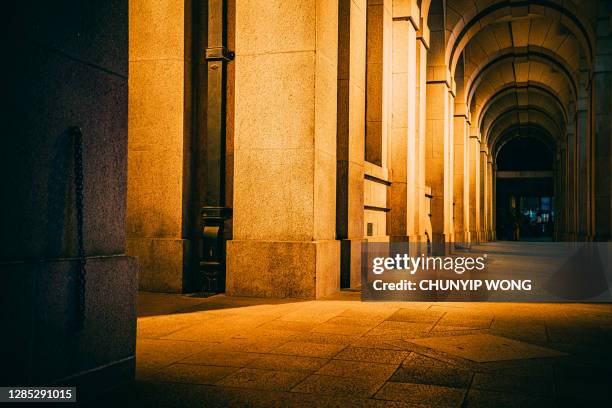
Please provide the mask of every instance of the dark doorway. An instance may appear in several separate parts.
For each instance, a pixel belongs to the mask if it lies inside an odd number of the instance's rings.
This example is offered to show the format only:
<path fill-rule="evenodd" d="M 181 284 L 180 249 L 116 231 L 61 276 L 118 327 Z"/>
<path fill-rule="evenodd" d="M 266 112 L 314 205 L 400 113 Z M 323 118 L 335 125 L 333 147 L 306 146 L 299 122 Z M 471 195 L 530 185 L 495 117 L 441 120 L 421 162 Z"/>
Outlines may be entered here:
<path fill-rule="evenodd" d="M 498 238 L 504 240 L 552 240 L 554 233 L 554 219 L 555 215 L 554 200 L 554 177 L 552 148 L 538 137 L 530 136 L 517 136 L 502 145 L 497 156 L 496 190 L 497 232 Z"/>

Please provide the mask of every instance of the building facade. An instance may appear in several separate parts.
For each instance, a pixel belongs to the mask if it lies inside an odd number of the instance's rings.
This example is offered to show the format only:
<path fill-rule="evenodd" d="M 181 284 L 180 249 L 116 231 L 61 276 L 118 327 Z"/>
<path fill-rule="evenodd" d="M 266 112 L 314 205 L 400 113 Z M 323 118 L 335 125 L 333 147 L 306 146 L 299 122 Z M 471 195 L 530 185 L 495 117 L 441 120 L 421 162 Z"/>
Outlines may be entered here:
<path fill-rule="evenodd" d="M 140 288 L 179 292 L 199 289 L 207 252 L 214 250 L 227 278 L 219 277 L 217 285 L 232 295 L 317 298 L 359 284 L 361 247 L 363 242 L 408 242 L 411 252 L 448 251 L 455 245 L 494 241 L 498 227 L 507 239 L 515 227 L 524 235 L 546 235 L 557 240 L 610 240 L 610 189 L 612 44 L 609 1 L 395 0 L 345 0 L 164 2 L 137 0 L 130 2 L 128 252 L 140 259 Z M 541 168 L 499 168 L 498 162 L 502 149 L 536 140 L 535 156 L 550 164 Z"/>

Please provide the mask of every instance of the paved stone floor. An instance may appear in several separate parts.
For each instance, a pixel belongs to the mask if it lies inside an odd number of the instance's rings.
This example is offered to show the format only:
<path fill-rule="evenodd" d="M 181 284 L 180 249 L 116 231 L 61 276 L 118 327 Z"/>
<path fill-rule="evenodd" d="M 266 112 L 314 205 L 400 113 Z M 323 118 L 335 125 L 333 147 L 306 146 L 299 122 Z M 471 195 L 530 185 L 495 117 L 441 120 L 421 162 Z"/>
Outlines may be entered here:
<path fill-rule="evenodd" d="M 308 301 L 232 298 L 221 295 L 206 298 L 146 293 L 141 293 L 137 340 L 137 377 L 134 383 L 116 391 L 98 402 L 104 406 L 115 406 L 121 402 L 140 406 L 267 407 L 371 406 L 408 407 L 487 407 L 610 406 L 612 399 L 612 306 L 600 304 L 456 303 L 361 303 L 358 292 L 343 292 L 333 298 L 317 301 Z"/>

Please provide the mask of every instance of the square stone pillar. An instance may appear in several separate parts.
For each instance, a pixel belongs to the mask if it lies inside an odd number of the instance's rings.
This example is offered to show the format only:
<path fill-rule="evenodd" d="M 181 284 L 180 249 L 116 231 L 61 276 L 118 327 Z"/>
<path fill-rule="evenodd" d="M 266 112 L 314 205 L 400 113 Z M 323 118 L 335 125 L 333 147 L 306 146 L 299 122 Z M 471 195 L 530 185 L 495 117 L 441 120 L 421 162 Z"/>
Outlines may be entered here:
<path fill-rule="evenodd" d="M 170 2 L 162 6 L 156 0 L 132 0 L 130 4 L 129 93 L 129 111 L 127 237 L 127 253 L 138 257 L 140 265 L 139 287 L 144 290 L 168 292 L 182 292 L 189 290 L 188 273 L 191 247 L 187 217 L 189 206 L 188 196 L 190 187 L 189 170 L 189 153 L 191 137 L 189 113 L 190 109 L 190 47 L 185 45 L 190 35 L 186 29 L 191 13 L 184 2 Z"/>
<path fill-rule="evenodd" d="M 409 1 L 394 1 L 393 6 L 393 23 L 392 106 L 391 132 L 389 139 L 389 166 L 392 176 L 388 199 L 390 211 L 387 216 L 387 232 L 391 239 L 397 241 L 418 241 L 417 233 L 419 212 L 418 181 L 420 161 L 416 126 L 417 116 L 416 84 L 417 78 L 417 29 L 413 22 Z"/>
<path fill-rule="evenodd" d="M 455 204 L 454 197 L 454 186 L 455 182 L 454 175 L 455 165 L 454 123 L 454 109 L 455 87 L 454 80 L 447 94 L 449 111 L 447 124 L 448 130 L 447 140 L 445 142 L 445 228 L 446 241 L 451 242 L 455 242 L 454 229 L 455 231 L 454 220 L 454 208 Z"/>
<path fill-rule="evenodd" d="M 299 7 L 292 2 L 236 2 L 235 116 L 234 153 L 234 203 L 233 239 L 227 244 L 227 294 L 237 296 L 320 298 L 340 289 L 340 242 L 335 239 L 336 213 L 336 161 L 338 50 L 338 1 L 300 0 Z"/>
<path fill-rule="evenodd" d="M 471 242 L 476 243 L 480 242 L 480 196 L 481 192 L 480 173 L 480 142 L 477 135 L 471 135 L 469 139 L 469 184 L 469 196 L 470 238 Z"/>
<path fill-rule="evenodd" d="M 452 157 L 453 143 L 452 136 L 453 96 L 452 79 L 444 57 L 446 44 L 445 17 L 444 11 L 436 8 L 436 14 L 430 13 L 428 21 L 430 25 L 430 42 L 431 46 L 427 55 L 426 116 L 426 185 L 431 188 L 431 206 L 432 242 L 438 248 L 446 250 L 446 243 L 452 239 L 452 180 L 453 170 Z"/>
<path fill-rule="evenodd" d="M 612 12 L 612 6 L 609 2 L 603 1 L 598 4 L 598 18 L 596 28 L 597 39 L 596 44 L 596 53 L 591 90 L 592 103 L 591 110 L 593 148 L 591 157 L 593 173 L 593 203 L 591 210 L 594 217 L 591 217 L 593 238 L 598 241 L 612 241 L 612 113 L 612 27 L 610 23 L 610 16 Z"/>
<path fill-rule="evenodd" d="M 480 188 L 481 192 L 480 197 L 480 235 L 482 243 L 487 241 L 488 220 L 487 211 L 488 189 L 488 185 L 487 181 L 488 173 L 486 144 L 481 144 L 480 159 Z"/>
<path fill-rule="evenodd" d="M 494 204 L 495 200 L 494 183 L 494 172 L 492 160 L 489 154 L 487 164 L 487 187 L 488 191 L 487 200 L 487 239 L 490 241 L 494 240 L 495 232 L 494 220 L 495 216 L 495 208 Z"/>
<path fill-rule="evenodd" d="M 594 142 L 593 169 L 593 189 L 594 203 L 592 211 L 594 215 L 593 238 L 598 241 L 612 241 L 612 198 L 611 194 L 612 176 L 612 67 L 608 64 L 612 64 L 612 51 L 610 54 L 598 55 L 598 69 L 593 78 L 594 102 L 594 123 L 593 128 Z M 605 41 L 609 50 L 612 45 L 612 37 L 600 39 L 601 42 Z"/>
<path fill-rule="evenodd" d="M 392 77 L 392 37 L 393 33 L 392 20 L 392 0 L 367 0 L 367 16 L 366 89 L 367 94 L 366 115 L 366 137 L 365 160 L 386 169 L 388 164 L 388 137 L 391 101 Z"/>
<path fill-rule="evenodd" d="M 418 225 L 416 229 L 420 248 L 416 251 L 419 253 L 425 253 L 426 249 L 426 232 L 430 237 L 432 233 L 429 212 L 429 208 L 427 194 L 429 194 L 429 190 L 426 185 L 426 79 L 427 65 L 426 67 L 428 42 L 427 26 L 421 23 L 420 29 L 417 33 L 416 69 L 416 92 L 417 96 L 416 101 L 416 131 L 419 163 L 417 179 L 418 217 Z"/>
<path fill-rule="evenodd" d="M 454 234 L 456 242 L 464 243 L 469 242 L 469 174 L 468 170 L 469 156 L 468 133 L 467 116 L 463 113 L 456 113 L 454 117 L 454 190 Z"/>
<path fill-rule="evenodd" d="M 382 241 L 389 241 L 387 230 L 388 194 L 390 183 L 389 159 L 388 148 L 391 128 L 392 72 L 392 45 L 393 37 L 392 0 L 367 0 L 367 38 L 366 67 L 366 138 L 365 155 L 366 159 L 364 189 L 364 234 L 369 240 Z"/>
<path fill-rule="evenodd" d="M 448 195 L 449 171 L 450 166 L 448 154 L 450 113 L 449 104 L 449 89 L 447 81 L 428 80 L 427 84 L 426 157 L 426 185 L 431 188 L 431 203 L 432 243 L 437 244 L 444 244 L 448 238 L 448 217 L 452 217 L 452 211 L 449 211 L 449 204 L 453 199 Z"/>
<path fill-rule="evenodd" d="M 576 143 L 577 143 L 575 131 L 572 131 L 567 133 L 567 148 L 565 152 L 566 157 L 565 162 L 564 178 L 563 180 L 565 191 L 564 207 L 565 217 L 565 235 L 564 239 L 567 241 L 575 241 L 577 236 L 576 221 L 575 212 L 577 208 L 575 200 L 576 198 L 576 185 L 575 178 L 577 177 L 576 166 Z M 573 125 L 574 130 L 576 126 L 575 121 Z"/>
<path fill-rule="evenodd" d="M 590 98 L 579 99 L 579 106 L 577 114 L 577 128 L 578 134 L 576 150 L 576 163 L 577 171 L 575 180 L 576 202 L 576 213 L 577 239 L 580 241 L 588 241 L 592 240 L 592 232 L 590 222 L 591 204 L 592 206 L 591 183 L 592 168 L 591 151 L 591 130 L 589 110 L 590 104 Z"/>
<path fill-rule="evenodd" d="M 364 164 L 366 80 L 365 74 L 366 38 L 366 0 L 339 0 L 338 51 L 338 96 L 337 143 L 337 184 L 336 199 L 337 203 L 336 234 L 341 243 L 341 287 L 356 287 L 360 285 L 361 263 L 361 245 L 364 240 Z"/>
<path fill-rule="evenodd" d="M 21 3 L 5 10 L 5 43 L 3 54 L 7 61 L 2 89 L 4 99 L 8 102 L 3 121 L 4 136 L 0 153 L 0 175 L 3 192 L 0 216 L 0 319 L 2 336 L 0 384 L 15 386 L 76 386 L 80 406 L 112 388 L 129 384 L 134 378 L 135 366 L 138 263 L 136 259 L 126 255 L 126 211 L 128 144 L 128 0 L 117 0 L 111 6 L 106 2 L 43 2 Z"/>
<path fill-rule="evenodd" d="M 555 203 L 554 205 L 557 210 L 557 215 L 555 221 L 555 241 L 566 241 L 567 223 L 567 204 L 566 200 L 567 194 L 567 165 L 566 160 L 567 158 L 566 145 L 564 144 L 557 148 L 557 156 L 555 172 Z"/>

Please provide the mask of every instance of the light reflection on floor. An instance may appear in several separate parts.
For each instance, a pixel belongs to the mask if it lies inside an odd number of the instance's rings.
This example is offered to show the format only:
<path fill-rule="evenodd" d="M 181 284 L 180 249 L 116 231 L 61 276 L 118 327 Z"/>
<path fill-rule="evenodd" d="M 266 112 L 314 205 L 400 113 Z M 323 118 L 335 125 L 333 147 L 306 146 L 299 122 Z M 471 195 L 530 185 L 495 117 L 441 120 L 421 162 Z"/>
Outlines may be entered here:
<path fill-rule="evenodd" d="M 139 405 L 154 406 L 415 406 L 571 406 L 604 405 L 612 401 L 609 385 L 612 381 L 612 306 L 605 304 L 584 304 L 380 302 L 362 303 L 357 292 L 344 292 L 328 300 L 308 301 L 232 298 L 221 295 L 205 298 L 145 293 L 140 295 L 137 348 L 137 381 L 102 400 L 103 405 L 127 400 Z M 529 262 L 533 244 L 515 243 L 524 253 L 518 262 Z M 490 249 L 505 251 L 501 244 Z"/>

